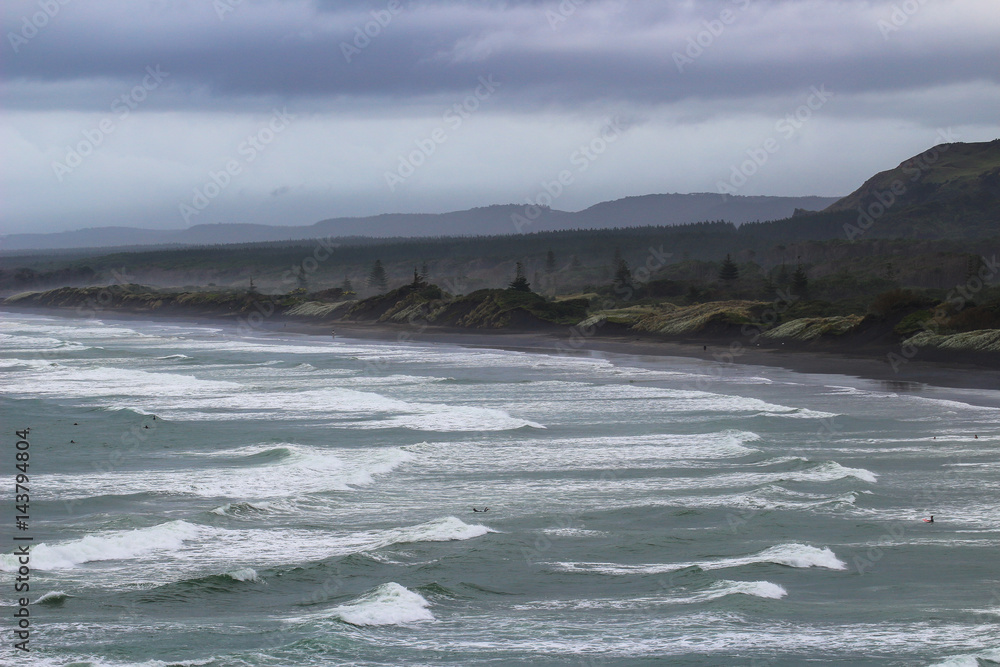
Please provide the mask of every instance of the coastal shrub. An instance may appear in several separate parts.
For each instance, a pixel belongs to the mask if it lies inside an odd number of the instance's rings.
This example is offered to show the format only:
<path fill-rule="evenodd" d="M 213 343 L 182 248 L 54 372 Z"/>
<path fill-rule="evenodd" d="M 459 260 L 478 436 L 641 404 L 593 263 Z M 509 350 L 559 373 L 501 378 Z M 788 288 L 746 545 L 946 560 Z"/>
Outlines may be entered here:
<path fill-rule="evenodd" d="M 964 309 L 947 320 L 946 325 L 949 329 L 958 332 L 963 332 L 992 329 L 1000 329 L 1000 304 L 994 303 Z"/>
<path fill-rule="evenodd" d="M 931 310 L 925 309 L 913 312 L 904 317 L 894 328 L 894 332 L 902 336 L 910 336 L 919 331 L 923 330 L 927 327 L 926 323 L 933 318 L 934 314 Z"/>
<path fill-rule="evenodd" d="M 912 309 L 926 308 L 935 305 L 933 300 L 907 289 L 895 289 L 876 296 L 869 307 L 869 313 L 883 318 L 894 312 Z"/>

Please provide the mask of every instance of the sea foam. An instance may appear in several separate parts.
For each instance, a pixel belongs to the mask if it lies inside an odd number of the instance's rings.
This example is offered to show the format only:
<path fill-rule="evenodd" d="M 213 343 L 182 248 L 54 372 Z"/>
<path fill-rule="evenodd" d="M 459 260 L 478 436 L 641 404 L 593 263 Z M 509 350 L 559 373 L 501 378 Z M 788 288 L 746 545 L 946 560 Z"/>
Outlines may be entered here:
<path fill-rule="evenodd" d="M 429 609 L 430 604 L 425 598 L 394 582 L 381 585 L 352 602 L 335 608 L 329 612 L 332 616 L 352 625 L 366 626 L 379 625 L 397 625 L 434 620 L 434 616 Z"/>
<path fill-rule="evenodd" d="M 41 543 L 31 548 L 31 566 L 39 570 L 53 570 L 70 569 L 86 562 L 130 559 L 158 551 L 171 551 L 180 548 L 185 541 L 195 539 L 202 534 L 203 528 L 180 520 L 176 520 L 146 528 L 127 531 L 117 531 L 86 536 L 82 538 L 52 545 Z M 5 554 L 0 557 L 0 571 L 15 572 L 19 566 L 16 555 Z"/>
<path fill-rule="evenodd" d="M 834 570 L 844 570 L 847 566 L 845 562 L 840 560 L 828 547 L 821 548 L 795 543 L 774 546 L 753 555 L 712 560 L 677 563 L 651 564 L 577 563 L 553 563 L 554 568 L 566 571 L 585 571 L 613 575 L 653 574 L 671 572 L 690 567 L 697 567 L 703 570 L 723 569 L 763 563 L 771 563 L 798 568 L 817 567 Z"/>

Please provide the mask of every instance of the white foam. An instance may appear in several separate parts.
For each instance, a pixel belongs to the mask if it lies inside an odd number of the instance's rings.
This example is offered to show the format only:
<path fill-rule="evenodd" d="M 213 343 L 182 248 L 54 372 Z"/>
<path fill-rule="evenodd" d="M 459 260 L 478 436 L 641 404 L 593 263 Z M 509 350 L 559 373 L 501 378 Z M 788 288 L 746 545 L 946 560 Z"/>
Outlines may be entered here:
<path fill-rule="evenodd" d="M 427 411 L 422 414 L 399 415 L 378 423 L 358 425 L 368 427 L 399 427 L 425 431 L 445 432 L 462 431 L 497 431 L 514 430 L 523 428 L 546 429 L 544 425 L 528 420 L 514 417 L 503 410 L 470 406 L 445 406 L 410 404 Z"/>
<path fill-rule="evenodd" d="M 187 494 L 213 498 L 229 498 L 240 500 L 288 497 L 330 491 L 342 491 L 373 484 L 377 476 L 384 475 L 414 458 L 413 454 L 398 448 L 331 451 L 292 443 L 258 445 L 214 452 L 208 456 L 234 459 L 233 465 L 199 469 L 195 475 L 186 467 L 174 470 L 148 470 L 138 474 L 129 470 L 117 470 L 105 473 L 57 474 L 41 476 L 52 489 L 57 489 L 59 498 L 76 498 L 102 495 L 113 488 L 116 494 L 154 493 Z M 275 457 L 254 463 L 253 456 L 274 451 Z M 214 513 L 223 514 L 232 507 L 223 506 Z"/>
<path fill-rule="evenodd" d="M 863 468 L 852 468 L 846 467 L 834 461 L 815 463 L 806 459 L 794 458 L 801 463 L 796 470 L 769 472 L 744 472 L 718 475 L 704 480 L 705 486 L 743 486 L 768 484 L 785 481 L 793 481 L 830 482 L 848 478 L 855 478 L 872 484 L 877 483 L 878 474 Z"/>
<path fill-rule="evenodd" d="M 737 581 L 721 580 L 714 583 L 706 589 L 692 594 L 682 594 L 662 596 L 609 598 L 590 598 L 566 600 L 541 600 L 513 606 L 517 610 L 548 609 L 646 609 L 659 605 L 663 605 L 704 603 L 731 595 L 740 595 L 777 600 L 785 597 L 788 593 L 782 586 L 766 581 Z"/>
<path fill-rule="evenodd" d="M 787 595 L 787 591 L 782 586 L 766 581 L 736 581 L 722 580 L 712 584 L 708 589 L 690 598 L 689 602 L 701 602 L 716 599 L 730 595 L 738 594 L 771 599 L 781 599 Z"/>
<path fill-rule="evenodd" d="M 730 559 L 723 567 L 730 567 L 761 562 L 770 562 L 797 568 L 817 567 L 835 570 L 843 570 L 847 567 L 845 562 L 838 559 L 832 550 L 827 547 L 821 549 L 807 545 L 792 543 L 773 547 L 765 550 L 756 555 L 740 559 Z"/>
<path fill-rule="evenodd" d="M 577 528 L 563 527 L 565 528 L 555 528 L 543 529 L 543 533 L 559 537 L 604 537 L 610 534 L 603 531 L 599 531 Z"/>
<path fill-rule="evenodd" d="M 178 520 L 146 528 L 127 531 L 116 531 L 87 536 L 83 538 L 52 545 L 41 543 L 30 549 L 31 567 L 40 570 L 55 570 L 70 569 L 87 562 L 132 559 L 154 552 L 178 550 L 187 540 L 194 540 L 203 534 L 203 528 Z M 15 572 L 19 566 L 16 555 L 5 554 L 0 557 L 0 571 Z"/>
<path fill-rule="evenodd" d="M 575 563 L 553 563 L 556 569 L 567 571 L 587 571 L 613 575 L 651 574 L 671 572 L 690 567 L 698 567 L 703 570 L 724 569 L 762 563 L 773 563 L 798 568 L 817 567 L 834 570 L 844 570 L 848 566 L 827 547 L 821 549 L 806 545 L 794 543 L 775 546 L 753 555 L 712 560 L 677 563 L 653 564 Z"/>
<path fill-rule="evenodd" d="M 381 585 L 352 602 L 332 609 L 329 614 L 349 624 L 362 626 L 385 625 L 400 625 L 424 621 L 431 621 L 435 619 L 429 608 L 430 604 L 425 598 L 394 582 Z"/>
<path fill-rule="evenodd" d="M 271 503 L 265 502 L 250 503 L 248 502 L 240 502 L 238 503 L 227 503 L 221 506 L 211 509 L 210 512 L 222 516 L 236 516 L 255 515 L 259 513 L 268 511 L 271 507 Z"/>
<path fill-rule="evenodd" d="M 410 527 L 386 531 L 380 541 L 384 546 L 413 542 L 466 540 L 481 536 L 494 531 L 484 526 L 476 524 L 467 524 L 456 517 L 449 516 Z"/>
<path fill-rule="evenodd" d="M 79 398 L 118 397 L 128 396 L 131 402 L 116 407 L 133 407 L 136 401 L 146 399 L 145 406 L 153 410 L 167 398 L 188 399 L 192 397 L 212 397 L 239 391 L 242 387 L 238 383 L 214 380 L 203 380 L 193 376 L 164 372 L 155 372 L 113 367 L 79 368 L 57 366 L 48 368 L 34 385 L 22 392 L 28 395 Z"/>
<path fill-rule="evenodd" d="M 991 663 L 1000 663 L 1000 649 L 992 649 L 977 653 L 952 656 L 938 662 L 931 663 L 930 667 L 979 667 L 983 663 L 980 661 L 988 661 Z"/>
<path fill-rule="evenodd" d="M 71 596 L 63 591 L 51 591 L 44 594 L 35 600 L 34 604 L 43 604 L 49 602 L 55 602 L 64 600 Z"/>
<path fill-rule="evenodd" d="M 426 465 L 456 467 L 466 471 L 477 469 L 496 469 L 498 451 L 502 452 L 504 469 L 510 471 L 541 471 L 646 469 L 715 466 L 715 461 L 743 457 L 760 451 L 746 444 L 760 439 L 753 432 L 728 430 L 714 433 L 696 434 L 657 434 L 651 435 L 529 439 L 525 436 L 492 439 L 487 443 L 476 441 L 426 442 L 405 446 L 408 451 L 420 452 Z"/>
<path fill-rule="evenodd" d="M 249 567 L 245 568 L 241 568 L 224 573 L 224 575 L 236 581 L 243 582 L 249 582 L 260 583 L 262 580 L 254 569 Z"/>

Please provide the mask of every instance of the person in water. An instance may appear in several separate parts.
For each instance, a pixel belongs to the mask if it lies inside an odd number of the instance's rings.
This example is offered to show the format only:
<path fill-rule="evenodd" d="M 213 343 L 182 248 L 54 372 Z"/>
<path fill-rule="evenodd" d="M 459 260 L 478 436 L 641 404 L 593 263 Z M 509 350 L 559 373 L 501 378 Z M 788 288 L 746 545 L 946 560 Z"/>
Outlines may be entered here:
<path fill-rule="evenodd" d="M 489 508 L 487 507 L 482 510 L 476 509 L 474 506 L 473 508 L 473 512 L 476 513 L 484 513 L 489 511 Z"/>
<path fill-rule="evenodd" d="M 924 521 L 928 523 L 934 523 L 934 517 L 932 514 L 929 519 L 925 519 Z"/>

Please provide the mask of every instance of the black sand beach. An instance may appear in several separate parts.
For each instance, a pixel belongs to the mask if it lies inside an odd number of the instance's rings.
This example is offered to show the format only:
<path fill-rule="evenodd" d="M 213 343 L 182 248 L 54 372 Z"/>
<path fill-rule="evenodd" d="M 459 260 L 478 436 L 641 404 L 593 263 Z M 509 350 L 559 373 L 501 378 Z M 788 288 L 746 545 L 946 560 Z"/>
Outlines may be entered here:
<path fill-rule="evenodd" d="M 339 336 L 362 339 L 420 343 L 436 343 L 552 354 L 581 355 L 605 354 L 692 358 L 716 362 L 722 368 L 731 364 L 777 367 L 805 373 L 846 375 L 879 381 L 892 391 L 915 391 L 923 384 L 960 389 L 1000 389 L 1000 366 L 991 356 L 964 352 L 935 352 L 931 360 L 925 350 L 907 359 L 902 358 L 901 350 L 874 346 L 853 349 L 779 345 L 770 347 L 752 345 L 749 337 L 710 336 L 694 340 L 677 340 L 595 329 L 588 335 L 567 327 L 554 327 L 544 330 L 507 330 L 491 331 L 434 327 L 417 324 L 412 326 L 353 322 L 311 322 L 274 315 L 252 329 L 260 332 L 305 334 L 328 338 L 333 328 Z M 170 321 L 238 328 L 234 317 L 158 315 L 150 312 L 116 311 L 99 312 L 97 319 L 129 321 Z M 74 308 L 16 307 L 4 306 L 3 311 L 72 318 L 81 317 Z M 890 362 L 890 354 L 894 354 L 895 366 Z"/>

